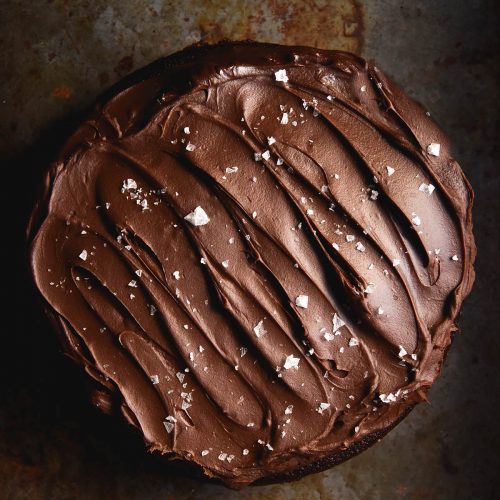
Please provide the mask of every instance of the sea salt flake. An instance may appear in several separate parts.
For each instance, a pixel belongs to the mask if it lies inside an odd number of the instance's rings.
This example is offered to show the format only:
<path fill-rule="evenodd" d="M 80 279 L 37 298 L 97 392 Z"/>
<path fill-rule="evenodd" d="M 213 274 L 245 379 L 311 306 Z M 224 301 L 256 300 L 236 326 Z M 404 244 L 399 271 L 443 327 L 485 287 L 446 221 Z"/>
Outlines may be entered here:
<path fill-rule="evenodd" d="M 205 456 L 209 454 L 209 450 L 202 450 L 201 452 L 201 456 Z"/>
<path fill-rule="evenodd" d="M 440 144 L 438 143 L 430 143 L 427 147 L 427 153 L 430 155 L 437 157 L 439 157 L 440 153 Z"/>
<path fill-rule="evenodd" d="M 238 171 L 238 167 L 234 166 L 236 167 L 226 167 L 225 172 L 228 174 L 237 173 Z"/>
<path fill-rule="evenodd" d="M 396 258 L 392 260 L 392 264 L 394 267 L 398 267 L 396 266 L 400 265 L 400 260 Z"/>
<path fill-rule="evenodd" d="M 451 260 L 456 261 L 460 260 L 459 259 L 457 255 L 453 255 L 451 258 Z"/>
<path fill-rule="evenodd" d="M 365 247 L 361 242 L 357 242 L 355 247 L 357 251 L 363 252 L 365 251 Z"/>
<path fill-rule="evenodd" d="M 185 134 L 189 135 L 190 133 L 190 128 L 188 127 L 184 127 L 184 129 L 183 129 Z"/>
<path fill-rule="evenodd" d="M 289 120 L 289 118 L 288 113 L 284 112 L 283 113 L 280 122 L 280 124 L 284 125 L 288 124 Z"/>
<path fill-rule="evenodd" d="M 386 166 L 386 168 L 388 176 L 392 176 L 395 172 L 395 169 L 394 168 L 390 166 Z"/>
<path fill-rule="evenodd" d="M 275 72 L 275 77 L 276 81 L 280 81 L 285 83 L 288 82 L 288 77 L 285 69 L 281 69 Z"/>
<path fill-rule="evenodd" d="M 384 312 L 383 308 L 380 306 L 377 311 L 378 316 L 379 315 L 382 315 Z"/>
<path fill-rule="evenodd" d="M 324 333 L 323 337 L 328 341 L 332 341 L 335 337 L 335 335 L 327 331 L 327 332 Z"/>
<path fill-rule="evenodd" d="M 269 145 L 275 144 L 276 140 L 274 137 L 271 136 L 267 137 L 268 146 Z"/>
<path fill-rule="evenodd" d="M 408 353 L 404 348 L 403 346 L 399 345 L 399 349 L 398 357 L 402 358 L 408 354 Z"/>
<path fill-rule="evenodd" d="M 178 271 L 174 271 L 173 273 L 172 271 L 172 276 L 173 276 L 175 280 L 180 280 L 180 272 Z"/>
<path fill-rule="evenodd" d="M 351 242 L 355 240 L 355 237 L 352 235 L 346 235 L 345 239 L 346 239 L 347 242 Z"/>
<path fill-rule="evenodd" d="M 314 210 L 309 208 L 309 209 L 306 210 L 307 215 L 312 216 L 310 215 L 314 215 Z"/>
<path fill-rule="evenodd" d="M 419 191 L 420 191 L 430 196 L 433 192 L 435 190 L 435 186 L 431 184 L 427 184 L 423 183 L 419 186 Z"/>
<path fill-rule="evenodd" d="M 181 384 L 182 383 L 183 383 L 185 376 L 185 374 L 181 372 L 177 372 L 176 375 L 176 376 Z"/>
<path fill-rule="evenodd" d="M 131 179 L 127 179 L 123 181 L 122 188 L 124 190 L 133 190 L 137 189 L 137 184 L 135 180 Z"/>
<path fill-rule="evenodd" d="M 353 337 L 349 341 L 349 347 L 351 347 L 358 346 L 359 344 L 359 343 L 358 339 L 357 339 Z"/>
<path fill-rule="evenodd" d="M 151 381 L 153 385 L 157 385 L 159 383 L 159 379 L 158 375 L 152 375 L 150 378 Z"/>
<path fill-rule="evenodd" d="M 333 331 L 334 333 L 338 330 L 343 326 L 345 325 L 345 322 L 336 314 L 338 313 L 334 313 L 332 320 L 333 326 Z"/>
<path fill-rule="evenodd" d="M 370 294 L 374 292 L 375 290 L 375 284 L 371 283 L 369 283 L 367 287 L 366 287 L 364 291 L 366 294 Z"/>
<path fill-rule="evenodd" d="M 285 410 L 285 412 L 284 410 L 285 415 L 289 415 L 293 413 L 293 409 L 294 407 L 293 405 L 289 405 Z"/>
<path fill-rule="evenodd" d="M 332 246 L 335 250 L 339 251 L 340 249 L 339 245 L 338 244 L 334 242 L 333 244 L 332 242 Z"/>
<path fill-rule="evenodd" d="M 240 347 L 240 357 L 244 357 L 247 353 L 248 349 L 245 347 Z"/>
<path fill-rule="evenodd" d="M 84 261 L 86 261 L 88 256 L 88 252 L 85 250 L 81 250 L 83 251 L 79 254 L 79 258 Z"/>
<path fill-rule="evenodd" d="M 245 456 L 249 454 L 249 450 L 247 449 L 243 449 L 242 454 L 245 455 Z"/>
<path fill-rule="evenodd" d="M 170 434 L 172 432 L 174 428 L 174 424 L 170 422 L 166 421 L 164 421 L 163 424 L 167 432 L 168 433 Z"/>
<path fill-rule="evenodd" d="M 379 192 L 375 190 L 372 189 L 371 191 L 370 198 L 371 200 L 376 201 L 379 195 Z"/>
<path fill-rule="evenodd" d="M 188 144 L 187 144 L 185 149 L 190 152 L 194 151 L 196 148 L 196 146 L 190 142 L 188 140 Z"/>
<path fill-rule="evenodd" d="M 318 413 L 322 414 L 326 409 L 330 408 L 330 403 L 327 403 L 321 402 L 316 410 Z"/>
<path fill-rule="evenodd" d="M 380 394 L 379 397 L 380 401 L 387 404 L 391 402 L 395 402 L 397 400 L 396 396 L 392 393 L 388 393 L 390 394 Z"/>
<path fill-rule="evenodd" d="M 300 363 L 300 358 L 297 358 L 292 355 L 288 355 L 286 359 L 283 366 L 286 370 L 293 368 L 298 369 L 299 361 Z"/>
<path fill-rule="evenodd" d="M 308 307 L 308 296 L 306 295 L 299 295 L 295 300 L 295 302 L 296 306 L 302 308 L 307 309 Z"/>
<path fill-rule="evenodd" d="M 152 317 L 156 313 L 157 309 L 154 305 L 149 305 L 150 314 Z"/>
<path fill-rule="evenodd" d="M 199 226 L 206 225 L 210 220 L 208 216 L 202 207 L 197 206 L 194 210 L 183 218 L 194 226 Z"/>
<path fill-rule="evenodd" d="M 226 454 L 228 453 L 220 453 L 218 457 L 219 460 L 224 461 L 225 461 L 228 455 Z"/>
<path fill-rule="evenodd" d="M 132 287 L 137 287 L 138 285 L 137 286 L 137 281 L 135 280 L 131 280 L 128 284 L 127 286 Z"/>
<path fill-rule="evenodd" d="M 412 220 L 411 218 L 412 223 L 416 226 L 420 226 L 421 224 L 421 220 L 419 216 L 414 212 L 412 214 Z"/>
<path fill-rule="evenodd" d="M 228 268 L 229 266 L 229 260 L 224 260 L 223 262 L 222 260 L 222 265 L 224 268 Z"/>
<path fill-rule="evenodd" d="M 141 277 L 143 272 L 141 269 L 137 269 L 135 272 L 135 274 L 139 277 Z"/>
<path fill-rule="evenodd" d="M 263 320 L 260 320 L 257 324 L 253 329 L 254 332 L 257 337 L 259 338 L 268 332 L 265 329 L 263 324 Z"/>

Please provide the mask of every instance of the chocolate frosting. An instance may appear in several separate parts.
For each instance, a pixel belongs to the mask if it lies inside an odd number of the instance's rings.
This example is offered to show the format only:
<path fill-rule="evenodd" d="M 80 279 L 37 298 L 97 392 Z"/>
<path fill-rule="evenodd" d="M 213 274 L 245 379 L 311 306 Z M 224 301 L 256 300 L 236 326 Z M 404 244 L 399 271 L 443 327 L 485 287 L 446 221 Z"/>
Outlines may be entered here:
<path fill-rule="evenodd" d="M 118 411 L 142 432 L 149 449 L 197 465 L 207 475 L 235 488 L 303 467 L 354 447 L 367 437 L 387 429 L 424 396 L 439 373 L 461 303 L 472 286 L 474 249 L 471 227 L 472 190 L 452 157 L 447 139 L 428 114 L 373 65 L 349 53 L 251 43 L 193 47 L 151 65 L 118 86 L 74 133 L 48 172 L 45 193 L 33 214 L 31 262 L 34 279 L 63 338 L 65 351 L 98 383 L 92 401 L 106 412 Z"/>

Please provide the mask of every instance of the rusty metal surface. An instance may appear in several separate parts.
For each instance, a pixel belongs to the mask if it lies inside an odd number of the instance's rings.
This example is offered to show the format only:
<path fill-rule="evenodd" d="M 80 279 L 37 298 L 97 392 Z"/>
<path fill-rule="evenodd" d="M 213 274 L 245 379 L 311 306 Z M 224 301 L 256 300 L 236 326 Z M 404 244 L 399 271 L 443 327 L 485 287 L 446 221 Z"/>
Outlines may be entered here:
<path fill-rule="evenodd" d="M 74 388 L 82 386 L 78 374 L 58 355 L 56 342 L 41 315 L 33 307 L 22 266 L 21 237 L 30 191 L 18 193 L 10 206 L 15 227 L 8 262 L 16 263 L 4 283 L 13 284 L 11 315 L 15 315 L 17 327 L 2 331 L 2 376 L 0 380 L 0 499 L 231 499 L 492 499 L 500 496 L 495 474 L 499 469 L 499 416 L 500 314 L 497 296 L 500 198 L 498 157 L 500 84 L 497 27 L 500 21 L 498 2 L 485 0 L 387 0 L 356 2 L 352 0 L 251 1 L 225 0 L 179 2 L 169 1 L 4 0 L 0 2 L 0 159 L 9 161 L 16 178 L 14 186 L 30 186 L 43 159 L 68 129 L 63 119 L 87 106 L 98 93 L 132 70 L 198 40 L 214 41 L 223 38 L 260 40 L 350 50 L 375 60 L 411 94 L 424 103 L 452 136 L 458 158 L 476 190 L 475 229 L 479 251 L 476 286 L 464 309 L 460 335 L 456 337 L 443 374 L 430 393 L 431 405 L 421 405 L 381 442 L 361 455 L 333 469 L 292 484 L 250 488 L 238 493 L 169 474 L 162 465 L 144 453 L 142 442 L 127 429 L 94 411 Z"/>

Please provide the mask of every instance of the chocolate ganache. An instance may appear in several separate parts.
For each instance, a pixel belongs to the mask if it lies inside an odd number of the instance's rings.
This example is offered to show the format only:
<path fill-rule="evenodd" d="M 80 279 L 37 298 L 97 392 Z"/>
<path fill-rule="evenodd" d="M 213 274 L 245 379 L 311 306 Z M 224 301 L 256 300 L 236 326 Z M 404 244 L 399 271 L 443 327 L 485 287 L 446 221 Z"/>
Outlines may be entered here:
<path fill-rule="evenodd" d="M 45 191 L 33 213 L 31 228 L 31 262 L 34 278 L 64 344 L 64 350 L 97 382 L 92 402 L 108 413 L 119 413 L 141 431 L 149 449 L 198 467 L 206 475 L 236 489 L 253 482 L 289 479 L 337 463 L 370 444 L 397 423 L 425 394 L 439 374 L 461 304 L 473 282 L 472 190 L 450 152 L 448 140 L 427 113 L 372 64 L 349 53 L 248 42 L 193 47 L 159 61 L 131 76 L 102 101 L 69 139 L 48 172 Z"/>

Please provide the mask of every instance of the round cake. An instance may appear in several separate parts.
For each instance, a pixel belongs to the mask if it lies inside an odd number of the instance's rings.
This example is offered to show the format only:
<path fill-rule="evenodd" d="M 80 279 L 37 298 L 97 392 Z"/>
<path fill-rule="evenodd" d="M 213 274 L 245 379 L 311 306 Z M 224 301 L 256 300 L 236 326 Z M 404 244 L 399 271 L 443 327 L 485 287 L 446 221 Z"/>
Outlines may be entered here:
<path fill-rule="evenodd" d="M 48 170 L 44 192 L 34 210 L 30 227 L 32 273 L 66 352 L 93 380 L 92 402 L 105 412 L 120 415 L 141 432 L 148 449 L 232 488 L 293 479 L 344 461 L 380 438 L 422 400 L 440 372 L 462 302 L 472 287 L 474 250 L 471 216 L 472 190 L 453 157 L 445 135 L 426 111 L 372 64 L 352 54 L 301 47 L 229 42 L 211 46 L 194 46 L 145 67 L 113 88 L 69 139 Z"/>

